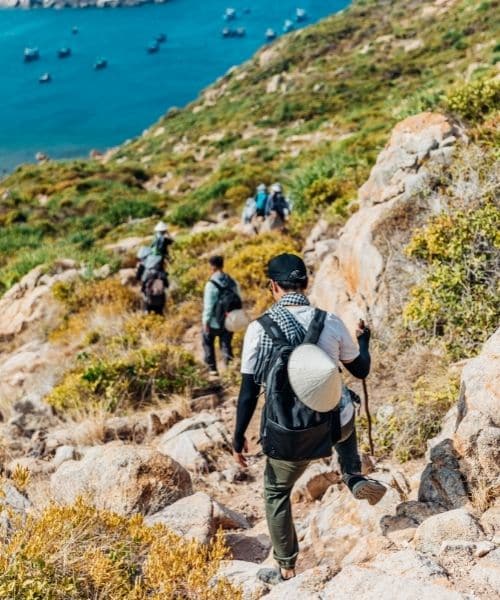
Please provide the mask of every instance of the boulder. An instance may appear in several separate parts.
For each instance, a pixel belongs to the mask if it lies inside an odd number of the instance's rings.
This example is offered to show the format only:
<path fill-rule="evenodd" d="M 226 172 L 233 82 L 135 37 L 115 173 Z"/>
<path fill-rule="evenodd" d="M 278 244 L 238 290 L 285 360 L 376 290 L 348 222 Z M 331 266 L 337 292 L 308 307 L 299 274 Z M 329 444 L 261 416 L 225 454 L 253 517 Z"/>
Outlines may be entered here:
<path fill-rule="evenodd" d="M 343 482 L 339 472 L 334 469 L 330 466 L 319 462 L 313 462 L 308 467 L 301 477 L 297 480 L 292 493 L 292 501 L 295 502 L 303 500 L 310 501 L 320 499 L 331 485 Z"/>
<path fill-rule="evenodd" d="M 261 563 L 268 557 L 272 547 L 269 537 L 265 534 L 260 534 L 252 535 L 252 530 L 247 533 L 229 533 L 225 535 L 225 542 L 231 552 L 233 559 L 238 560 L 243 560 L 256 563 Z"/>
<path fill-rule="evenodd" d="M 386 573 L 390 575 L 392 574 L 420 579 L 437 578 L 446 578 L 448 573 L 436 562 L 427 556 L 408 548 L 392 553 L 387 553 L 377 556 L 375 560 L 370 563 L 370 567 Z"/>
<path fill-rule="evenodd" d="M 125 515 L 136 513 L 153 514 L 192 492 L 191 480 L 187 471 L 174 460 L 147 447 L 133 447 L 117 442 L 113 442 L 104 446 L 91 447 L 80 461 L 71 460 L 63 463 L 51 477 L 50 486 L 52 497 L 58 502 L 68 504 L 74 502 L 78 496 L 83 496 L 95 506 Z"/>
<path fill-rule="evenodd" d="M 463 476 L 460 470 L 460 466 L 451 440 L 445 439 L 430 450 L 430 458 L 431 462 L 427 465 L 421 476 L 420 484 L 418 494 L 418 501 L 438 504 L 448 510 L 458 508 L 468 503 L 468 495 Z"/>
<path fill-rule="evenodd" d="M 33 324 L 42 322 L 46 324 L 54 322 L 60 314 L 62 308 L 52 295 L 52 288 L 55 283 L 73 280 L 79 275 L 79 271 L 72 266 L 65 271 L 63 262 L 62 272 L 52 276 L 46 275 L 44 266 L 37 267 L 24 276 L 21 281 L 8 290 L 0 300 L 0 341 L 9 340 L 17 336 Z"/>
<path fill-rule="evenodd" d="M 299 539 L 302 538 L 302 545 L 311 548 L 315 555 L 317 560 L 338 567 L 346 560 L 353 562 L 360 560 L 368 560 L 390 545 L 388 540 L 381 535 L 380 522 L 384 515 L 393 513 L 401 499 L 397 491 L 390 487 L 381 501 L 376 506 L 371 506 L 365 501 L 356 501 L 345 485 L 339 489 L 335 486 L 328 489 L 321 500 L 309 514 L 303 530 L 299 530 Z M 376 473 L 376 478 L 389 484 L 393 476 L 387 473 Z"/>
<path fill-rule="evenodd" d="M 12 519 L 14 515 L 23 518 L 31 507 L 31 503 L 26 496 L 19 492 L 13 484 L 5 480 L 0 487 L 0 535 L 8 534 L 12 528 Z"/>
<path fill-rule="evenodd" d="M 446 147 L 452 153 L 453 145 L 449 143 L 450 135 L 457 140 L 463 135 L 456 125 L 441 114 L 424 113 L 407 118 L 396 126 L 386 147 L 380 154 L 367 182 L 359 189 L 360 210 L 351 216 L 340 233 L 336 245 L 321 263 L 312 288 L 311 297 L 315 304 L 342 316 L 350 329 L 354 330 L 359 318 L 366 319 L 368 312 L 375 328 L 382 331 L 384 321 L 390 324 L 391 314 L 401 311 L 401 300 L 418 276 L 418 268 L 404 256 L 402 249 L 416 226 L 435 209 L 430 200 L 417 199 L 418 194 L 432 181 L 431 164 L 443 162 L 443 156 L 432 155 L 433 151 Z M 391 232 L 391 261 L 387 260 L 385 245 L 385 229 Z M 404 228 L 398 223 L 396 236 L 394 222 L 399 223 L 404 218 Z"/>
<path fill-rule="evenodd" d="M 387 600 L 467 600 L 465 596 L 460 593 L 436 584 L 428 582 L 412 577 L 382 572 L 378 570 L 362 566 L 349 566 L 345 568 L 324 587 L 321 598 L 325 600 L 353 600 L 373 600 L 378 597 Z"/>
<path fill-rule="evenodd" d="M 331 579 L 335 574 L 334 570 L 327 566 L 319 566 L 305 571 L 294 578 L 274 586 L 269 594 L 265 596 L 266 600 L 301 600 L 322 600 L 324 597 L 321 591 L 327 581 Z"/>
<path fill-rule="evenodd" d="M 202 412 L 190 418 L 182 420 L 166 432 L 158 439 L 157 448 L 161 453 L 171 456 L 188 470 L 195 472 L 205 472 L 210 470 L 210 466 L 214 461 L 213 452 L 222 449 L 230 449 L 230 437 L 223 423 L 215 416 L 206 412 Z"/>
<path fill-rule="evenodd" d="M 489 488 L 493 489 L 500 484 L 500 393 L 500 327 L 489 339 L 478 356 L 467 362 L 462 372 L 461 389 L 458 409 L 458 424 L 454 438 L 454 446 L 461 460 L 461 466 L 467 478 L 468 487 L 472 496 L 476 493 L 483 495 L 483 490 Z"/>
<path fill-rule="evenodd" d="M 472 541 L 479 540 L 484 538 L 484 534 L 477 520 L 468 512 L 464 509 L 456 509 L 436 515 L 430 517 L 421 524 L 417 529 L 414 540 L 414 545 L 417 550 L 435 555 L 439 553 L 442 543 L 447 540 L 453 540 Z"/>
<path fill-rule="evenodd" d="M 474 566 L 470 572 L 470 577 L 477 583 L 488 586 L 496 594 L 500 595 L 500 548 L 494 551 L 489 553 Z"/>
<path fill-rule="evenodd" d="M 269 591 L 269 587 L 264 583 L 257 579 L 257 573 L 263 566 L 252 562 L 248 562 L 240 560 L 231 560 L 229 561 L 223 561 L 219 570 L 214 578 L 214 582 L 221 578 L 227 579 L 235 586 L 239 587 L 242 592 L 243 600 L 253 600 L 262 596 Z"/>
<path fill-rule="evenodd" d="M 249 524 L 244 517 L 220 504 L 204 492 L 198 492 L 179 500 L 147 518 L 145 522 L 149 525 L 160 523 L 179 535 L 192 539 L 204 544 L 208 543 L 219 528 L 226 529 L 241 529 L 248 528 Z"/>

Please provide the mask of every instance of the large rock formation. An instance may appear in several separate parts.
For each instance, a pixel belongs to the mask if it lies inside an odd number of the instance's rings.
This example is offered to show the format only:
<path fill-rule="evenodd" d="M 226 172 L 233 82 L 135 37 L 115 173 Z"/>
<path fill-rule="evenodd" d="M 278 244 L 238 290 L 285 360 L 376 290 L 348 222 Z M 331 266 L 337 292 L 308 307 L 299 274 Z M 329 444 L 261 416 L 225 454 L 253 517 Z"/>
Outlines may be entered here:
<path fill-rule="evenodd" d="M 104 508 L 122 514 L 140 513 L 145 514 L 153 514 L 192 492 L 190 476 L 184 468 L 172 459 L 146 447 L 130 446 L 117 442 L 113 442 L 104 446 L 98 446 L 89 449 L 82 460 L 78 461 L 73 460 L 64 462 L 51 477 L 51 490 L 53 498 L 60 503 L 73 503 L 78 496 L 83 496 L 98 508 Z"/>
<path fill-rule="evenodd" d="M 358 198 L 360 209 L 348 221 L 342 230 L 336 244 L 330 244 L 331 251 L 323 260 L 315 278 L 312 294 L 315 303 L 340 315 L 353 330 L 358 319 L 369 317 L 375 328 L 399 311 L 408 289 L 416 277 L 415 266 L 403 256 L 402 249 L 413 229 L 428 213 L 440 207 L 431 205 L 428 193 L 424 199 L 419 194 L 433 181 L 432 168 L 437 165 L 446 165 L 451 161 L 453 147 L 462 134 L 458 127 L 441 114 L 424 113 L 405 119 L 395 127 L 386 148 L 381 152 L 368 180 L 360 189 Z"/>

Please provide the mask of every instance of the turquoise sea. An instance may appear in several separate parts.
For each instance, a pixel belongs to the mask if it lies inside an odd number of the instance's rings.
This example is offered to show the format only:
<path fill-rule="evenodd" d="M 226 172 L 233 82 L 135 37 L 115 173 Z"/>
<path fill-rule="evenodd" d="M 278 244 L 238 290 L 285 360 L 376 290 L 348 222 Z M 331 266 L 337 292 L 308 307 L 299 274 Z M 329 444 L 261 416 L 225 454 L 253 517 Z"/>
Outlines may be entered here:
<path fill-rule="evenodd" d="M 345 0 L 214 0 L 169 0 L 166 4 L 114 9 L 72 9 L 0 10 L 0 174 L 22 162 L 33 161 L 36 151 L 43 151 L 53 158 L 84 156 L 93 148 L 103 150 L 139 134 L 172 106 L 181 106 L 196 98 L 199 92 L 229 68 L 246 60 L 265 42 L 265 30 L 270 27 L 281 33 L 285 19 L 294 17 L 297 6 L 307 10 L 308 24 L 345 7 L 349 2 Z M 241 39 L 222 39 L 221 32 L 226 23 L 222 17 L 226 7 L 235 7 L 238 17 L 229 25 L 246 28 L 246 37 Z M 147 55 L 146 46 L 160 33 L 165 33 L 169 38 L 157 54 Z M 23 63 L 23 49 L 32 46 L 39 47 L 41 60 L 28 64 Z M 100 55 L 108 60 L 108 69 L 96 72 L 92 65 Z M 57 57 L 57 50 L 64 46 L 71 47 L 72 56 L 62 60 Z M 41 85 L 37 80 L 45 72 L 50 72 L 53 82 Z M 76 35 L 71 32 L 74 25 L 79 29 Z"/>

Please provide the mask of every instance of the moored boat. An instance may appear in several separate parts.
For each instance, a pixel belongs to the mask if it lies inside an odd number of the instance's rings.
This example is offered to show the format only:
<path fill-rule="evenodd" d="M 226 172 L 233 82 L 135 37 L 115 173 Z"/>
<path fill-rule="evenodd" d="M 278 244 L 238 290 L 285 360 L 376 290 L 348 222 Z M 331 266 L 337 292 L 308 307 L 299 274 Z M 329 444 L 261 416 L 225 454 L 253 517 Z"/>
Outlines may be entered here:
<path fill-rule="evenodd" d="M 167 38 L 166 34 L 162 33 L 161 33 L 157 35 L 156 40 L 158 43 L 162 43 L 166 42 Z"/>
<path fill-rule="evenodd" d="M 39 51 L 37 47 L 32 47 L 34 48 L 25 48 L 24 51 L 24 61 L 27 62 L 32 62 L 39 59 L 40 55 Z"/>
<path fill-rule="evenodd" d="M 294 22 L 288 19 L 284 22 L 283 31 L 284 33 L 288 33 L 294 29 Z"/>
<path fill-rule="evenodd" d="M 160 46 L 157 40 L 156 40 L 152 42 L 147 46 L 147 53 L 152 54 L 154 54 L 158 52 L 160 48 Z"/>
<path fill-rule="evenodd" d="M 245 28 L 241 27 L 240 27 L 236 29 L 227 27 L 222 30 L 222 36 L 225 38 L 238 38 L 245 37 L 246 33 L 246 32 Z"/>
<path fill-rule="evenodd" d="M 305 9 L 301 8 L 297 8 L 296 11 L 296 20 L 299 22 L 305 21 L 307 17 L 307 13 Z"/>
<path fill-rule="evenodd" d="M 94 64 L 94 70 L 101 70 L 106 68 L 108 64 L 107 60 L 103 58 L 99 58 Z"/>
<path fill-rule="evenodd" d="M 71 49 L 68 47 L 62 47 L 64 48 L 60 48 L 57 53 L 58 57 L 62 59 L 71 56 Z"/>
<path fill-rule="evenodd" d="M 236 17 L 236 10 L 233 8 L 227 8 L 225 11 L 224 15 L 224 19 L 228 21 L 234 20 Z"/>
<path fill-rule="evenodd" d="M 74 35 L 78 34 L 79 31 L 77 26 L 73 26 L 72 29 L 72 34 Z"/>
<path fill-rule="evenodd" d="M 39 83 L 48 83 L 52 81 L 52 77 L 51 77 L 50 73 L 47 72 L 40 76 L 39 81 Z"/>
<path fill-rule="evenodd" d="M 271 41 L 275 39 L 276 37 L 276 33 L 272 28 L 268 28 L 266 31 L 265 36 L 268 41 Z"/>

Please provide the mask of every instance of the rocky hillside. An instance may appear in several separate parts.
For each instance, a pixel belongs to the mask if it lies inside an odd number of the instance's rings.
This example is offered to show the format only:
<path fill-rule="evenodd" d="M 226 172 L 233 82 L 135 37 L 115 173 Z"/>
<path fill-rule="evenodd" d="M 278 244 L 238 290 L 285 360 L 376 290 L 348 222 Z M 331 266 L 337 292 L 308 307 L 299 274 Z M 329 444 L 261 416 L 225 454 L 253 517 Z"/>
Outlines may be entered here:
<path fill-rule="evenodd" d="M 500 229 L 498 141 L 499 80 L 496 69 L 498 49 L 490 35 L 497 25 L 497 2 L 440 1 L 432 2 L 357 2 L 351 9 L 272 45 L 205 91 L 196 103 L 168 115 L 140 137 L 98 159 L 24 166 L 0 182 L 0 406 L 1 416 L 0 598 L 325 598 L 452 599 L 489 599 L 500 593 L 500 478 L 499 315 Z M 336 460 L 313 463 L 293 492 L 301 550 L 298 579 L 270 589 L 256 581 L 257 568 L 272 561 L 261 499 L 262 457 L 255 423 L 250 433 L 251 466 L 245 472 L 235 467 L 230 450 L 238 376 L 237 364 L 214 382 L 200 363 L 199 330 L 201 292 L 210 253 L 225 253 L 228 271 L 240 281 L 248 310 L 256 317 L 270 302 L 263 266 L 270 257 L 285 250 L 303 253 L 313 274 L 312 297 L 321 306 L 339 313 L 351 329 L 360 316 L 373 326 L 373 368 L 368 383 L 374 418 L 375 457 L 365 456 L 363 465 L 390 488 L 376 507 L 354 501 L 340 479 Z M 133 267 L 135 253 L 159 217 L 168 219 L 176 235 L 170 271 L 172 283 L 166 318 L 142 315 Z M 281 179 L 294 196 L 296 210 L 286 232 L 257 232 L 240 227 L 237 213 L 256 182 Z M 357 419 L 363 449 L 367 451 L 365 414 Z"/>

